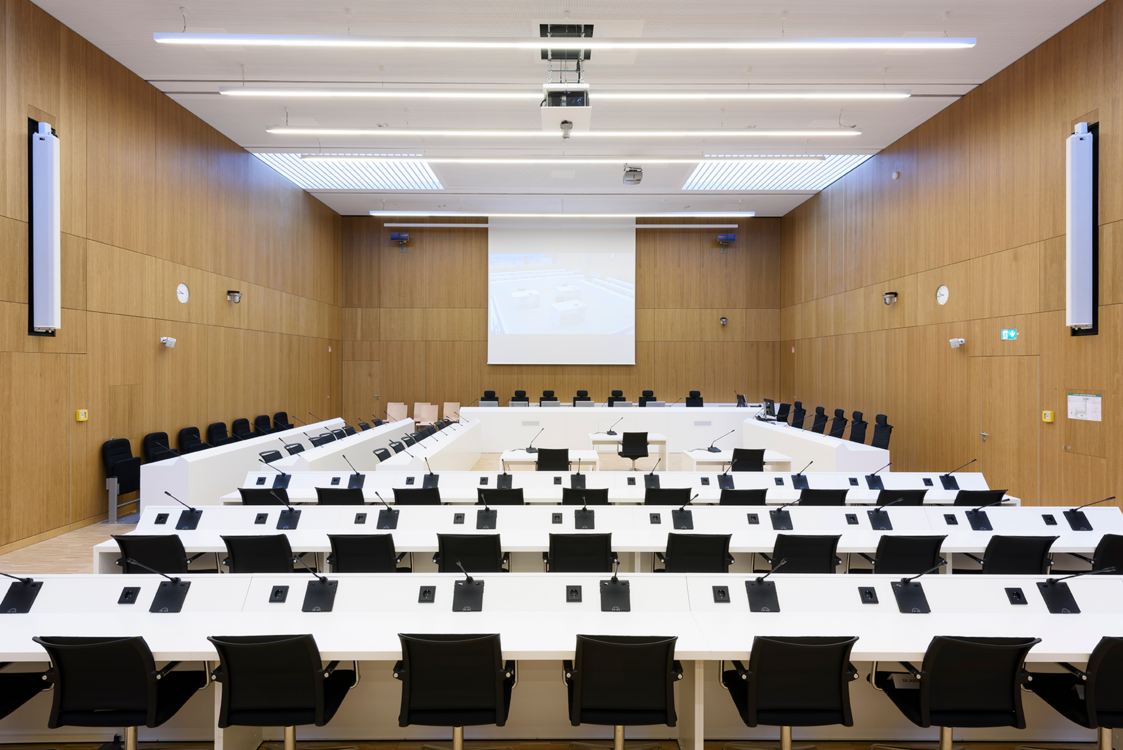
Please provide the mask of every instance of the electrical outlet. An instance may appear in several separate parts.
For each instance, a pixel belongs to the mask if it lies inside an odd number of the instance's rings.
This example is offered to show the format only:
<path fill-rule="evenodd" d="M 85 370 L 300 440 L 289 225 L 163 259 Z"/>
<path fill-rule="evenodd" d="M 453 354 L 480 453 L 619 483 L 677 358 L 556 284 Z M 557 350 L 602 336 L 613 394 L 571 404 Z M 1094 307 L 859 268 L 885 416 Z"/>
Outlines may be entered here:
<path fill-rule="evenodd" d="M 711 483 L 708 477 L 702 477 L 701 479 L 701 483 L 703 486 L 707 486 Z"/>
<path fill-rule="evenodd" d="M 254 525 L 262 525 L 266 523 L 268 518 L 268 513 L 257 513 L 255 517 Z"/>
<path fill-rule="evenodd" d="M 578 585 L 570 585 L 566 587 L 566 603 L 575 602 L 582 602 L 582 586 Z"/>
<path fill-rule="evenodd" d="M 562 483 L 562 478 L 560 477 L 554 477 L 553 480 L 553 484 L 556 485 L 561 485 Z"/>
<path fill-rule="evenodd" d="M 256 485 L 264 485 L 266 482 L 266 478 L 264 477 L 258 477 L 256 480 Z"/>
<path fill-rule="evenodd" d="M 408 486 L 413 485 L 415 481 L 415 477 L 406 477 L 406 485 Z"/>
<path fill-rule="evenodd" d="M 784 486 L 784 482 L 782 477 L 778 477 L 774 479 L 777 486 Z"/>
<path fill-rule="evenodd" d="M 465 521 L 465 513 L 455 513 L 453 519 L 453 524 L 458 524 L 462 525 Z"/>
<path fill-rule="evenodd" d="M 139 596 L 140 587 L 124 587 L 118 600 L 118 604 L 134 604 Z"/>
<path fill-rule="evenodd" d="M 1051 526 L 1058 525 L 1054 515 L 1050 514 L 1043 514 L 1042 518 L 1045 524 Z"/>
<path fill-rule="evenodd" d="M 362 525 L 366 523 L 367 517 L 367 513 L 356 513 L 354 523 L 358 525 Z"/>
<path fill-rule="evenodd" d="M 863 604 L 877 604 L 879 603 L 876 591 L 874 587 L 858 587 L 861 600 Z"/>
<path fill-rule="evenodd" d="M 634 477 L 631 477 L 627 478 L 627 485 L 630 486 L 635 486 L 636 482 L 636 481 Z"/>
<path fill-rule="evenodd" d="M 759 525 L 759 517 L 757 513 L 747 513 L 748 525 Z"/>
<path fill-rule="evenodd" d="M 661 515 L 658 513 L 650 513 L 650 524 L 661 524 Z"/>
<path fill-rule="evenodd" d="M 169 514 L 165 513 L 158 513 L 155 520 L 155 525 L 165 525 L 168 519 Z"/>
<path fill-rule="evenodd" d="M 563 513 L 552 513 L 552 524 L 561 524 L 563 521 Z"/>
<path fill-rule="evenodd" d="M 848 525 L 858 525 L 858 520 L 857 515 L 852 513 L 845 514 L 846 521 Z"/>
<path fill-rule="evenodd" d="M 418 603 L 433 603 L 435 600 L 435 586 L 429 585 L 420 586 Z"/>
<path fill-rule="evenodd" d="M 851 477 L 850 476 L 849 481 L 850 486 L 858 486 L 859 484 L 858 479 L 855 477 Z"/>
<path fill-rule="evenodd" d="M 289 585 L 277 585 L 272 587 L 269 599 L 269 603 L 284 603 L 287 599 L 289 589 Z"/>
<path fill-rule="evenodd" d="M 714 586 L 712 587 L 714 602 L 717 603 L 727 603 L 731 602 L 728 586 L 721 585 L 723 586 Z"/>
<path fill-rule="evenodd" d="M 479 485 L 482 486 L 487 486 L 488 482 L 488 478 L 486 477 L 481 477 L 479 481 Z"/>
<path fill-rule="evenodd" d="M 332 477 L 331 481 L 330 482 L 331 486 L 336 486 L 340 484 L 341 478 L 342 477 Z"/>
<path fill-rule="evenodd" d="M 958 525 L 958 520 L 954 514 L 944 514 L 944 518 L 947 525 Z"/>

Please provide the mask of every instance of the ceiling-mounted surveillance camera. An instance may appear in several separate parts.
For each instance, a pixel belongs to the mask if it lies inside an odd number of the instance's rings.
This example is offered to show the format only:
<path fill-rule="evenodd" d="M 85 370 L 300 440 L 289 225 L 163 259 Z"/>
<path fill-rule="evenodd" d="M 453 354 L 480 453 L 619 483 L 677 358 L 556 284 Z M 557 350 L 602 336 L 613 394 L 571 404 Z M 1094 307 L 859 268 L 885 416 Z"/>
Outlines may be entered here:
<path fill-rule="evenodd" d="M 174 348 L 176 345 L 176 339 L 172 337 L 161 337 L 160 342 L 169 348 Z"/>
<path fill-rule="evenodd" d="M 642 181 L 643 171 L 641 167 L 625 165 L 623 175 L 623 183 L 626 185 L 637 185 Z"/>
<path fill-rule="evenodd" d="M 958 348 L 966 343 L 964 338 L 953 338 L 949 340 L 951 348 Z"/>
<path fill-rule="evenodd" d="M 227 295 L 228 301 L 232 301 L 236 304 L 240 303 L 242 296 L 242 292 L 235 290 L 228 290 Z"/>
<path fill-rule="evenodd" d="M 883 300 L 884 304 L 888 306 L 897 301 L 898 295 L 896 292 L 888 292 L 883 294 Z"/>
<path fill-rule="evenodd" d="M 562 132 L 562 136 L 563 140 L 567 140 L 570 138 L 570 134 L 573 128 L 573 124 L 570 120 L 565 120 L 560 123 L 560 125 Z"/>
<path fill-rule="evenodd" d="M 726 326 L 728 321 L 727 322 L 727 317 L 721 317 L 720 319 L 720 323 L 722 326 Z"/>

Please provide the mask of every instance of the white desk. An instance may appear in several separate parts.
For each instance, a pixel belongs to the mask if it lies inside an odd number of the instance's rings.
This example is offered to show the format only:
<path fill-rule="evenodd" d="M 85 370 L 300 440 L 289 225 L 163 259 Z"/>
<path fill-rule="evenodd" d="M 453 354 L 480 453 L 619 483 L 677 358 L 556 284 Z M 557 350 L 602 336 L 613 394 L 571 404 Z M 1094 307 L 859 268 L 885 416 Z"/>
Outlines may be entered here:
<path fill-rule="evenodd" d="M 733 462 L 733 450 L 723 450 L 719 452 L 710 452 L 706 448 L 682 452 L 682 470 L 691 472 L 702 471 L 706 467 L 716 468 L 718 472 L 722 471 Z M 765 468 L 770 471 L 783 472 L 790 472 L 792 468 L 792 458 L 777 451 L 766 449 L 764 455 Z"/>
<path fill-rule="evenodd" d="M 783 423 L 758 421 L 750 418 L 743 422 L 743 448 L 770 448 L 791 456 L 794 463 L 801 467 L 814 460 L 812 469 L 816 471 L 845 471 L 867 473 L 874 471 L 890 463 L 890 451 L 842 439 L 793 428 Z"/>
<path fill-rule="evenodd" d="M 618 452 L 619 447 L 623 440 L 622 431 L 615 435 L 609 435 L 603 432 L 589 433 L 589 438 L 594 450 L 602 446 L 612 446 L 614 452 Z M 668 464 L 667 437 L 660 433 L 648 433 L 647 439 L 648 445 L 656 447 L 660 467 L 667 468 Z"/>
<path fill-rule="evenodd" d="M 505 472 L 513 467 L 536 466 L 538 453 L 529 453 L 524 449 L 504 451 L 501 455 L 501 465 Z M 587 466 L 589 471 L 599 471 L 599 456 L 595 450 L 569 450 L 569 458 L 570 466 L 575 469 L 580 460 L 583 473 Z"/>
<path fill-rule="evenodd" d="M 378 471 L 400 472 L 405 471 L 427 471 L 426 459 L 432 471 L 470 471 L 480 459 L 479 440 L 480 433 L 478 420 L 469 420 L 467 424 L 456 423 L 429 436 L 373 467 Z"/>
<path fill-rule="evenodd" d="M 574 299 L 572 300 L 553 303 L 551 306 L 551 319 L 553 323 L 560 326 L 570 319 L 576 319 L 583 320 L 586 312 L 587 306 L 579 300 Z"/>
<path fill-rule="evenodd" d="M 406 419 L 396 422 L 389 422 L 354 434 L 282 459 L 272 464 L 286 472 L 329 471 L 350 471 L 348 460 L 359 470 L 371 470 L 377 467 L 379 460 L 374 454 L 374 450 L 388 448 L 390 441 L 398 441 L 414 432 L 416 427 L 413 419 Z"/>

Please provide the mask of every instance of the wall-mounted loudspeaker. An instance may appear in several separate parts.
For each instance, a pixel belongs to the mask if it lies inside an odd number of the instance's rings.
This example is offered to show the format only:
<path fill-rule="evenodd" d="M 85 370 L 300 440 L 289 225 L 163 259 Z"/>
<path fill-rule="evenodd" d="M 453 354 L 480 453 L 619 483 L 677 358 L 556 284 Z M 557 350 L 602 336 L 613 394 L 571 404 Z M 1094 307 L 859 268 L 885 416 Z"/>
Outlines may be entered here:
<path fill-rule="evenodd" d="M 1081 330 L 1092 328 L 1094 323 L 1094 286 L 1095 282 L 1094 243 L 1096 229 L 1094 221 L 1094 167 L 1093 134 L 1089 132 L 1088 123 L 1080 123 L 1066 142 L 1066 326 Z"/>
<path fill-rule="evenodd" d="M 40 121 L 37 131 L 31 134 L 30 194 L 31 198 L 31 315 L 32 331 L 39 333 L 49 333 L 61 328 L 61 222 L 60 199 L 60 141 L 49 124 Z"/>

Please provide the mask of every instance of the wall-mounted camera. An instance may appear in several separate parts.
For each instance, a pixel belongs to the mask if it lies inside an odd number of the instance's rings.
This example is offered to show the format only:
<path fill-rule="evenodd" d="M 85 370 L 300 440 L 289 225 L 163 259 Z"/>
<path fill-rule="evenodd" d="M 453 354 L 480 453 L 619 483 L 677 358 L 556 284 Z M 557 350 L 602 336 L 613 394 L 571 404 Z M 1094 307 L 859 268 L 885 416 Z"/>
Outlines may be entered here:
<path fill-rule="evenodd" d="M 958 348 L 966 343 L 964 338 L 953 338 L 949 340 L 951 348 Z"/>
<path fill-rule="evenodd" d="M 888 306 L 896 302 L 899 295 L 895 292 L 887 292 L 882 295 L 884 304 Z"/>

